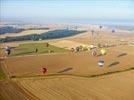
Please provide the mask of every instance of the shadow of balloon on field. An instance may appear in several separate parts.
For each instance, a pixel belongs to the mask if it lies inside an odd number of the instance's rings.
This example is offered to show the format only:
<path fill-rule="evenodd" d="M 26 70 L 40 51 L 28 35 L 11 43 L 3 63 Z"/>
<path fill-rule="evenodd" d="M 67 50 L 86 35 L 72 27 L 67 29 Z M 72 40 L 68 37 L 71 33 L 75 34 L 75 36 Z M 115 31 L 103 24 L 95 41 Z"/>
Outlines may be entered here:
<path fill-rule="evenodd" d="M 112 63 L 108 66 L 111 67 L 119 64 L 120 62 L 117 61 Z"/>
<path fill-rule="evenodd" d="M 98 54 L 97 57 L 103 56 L 102 55 L 102 54 Z"/>
<path fill-rule="evenodd" d="M 126 56 L 128 54 L 126 53 L 122 53 L 117 56 L 118 57 Z"/>
<path fill-rule="evenodd" d="M 71 70 L 73 70 L 73 68 L 72 67 L 66 68 L 56 73 L 62 73 L 67 72 Z"/>

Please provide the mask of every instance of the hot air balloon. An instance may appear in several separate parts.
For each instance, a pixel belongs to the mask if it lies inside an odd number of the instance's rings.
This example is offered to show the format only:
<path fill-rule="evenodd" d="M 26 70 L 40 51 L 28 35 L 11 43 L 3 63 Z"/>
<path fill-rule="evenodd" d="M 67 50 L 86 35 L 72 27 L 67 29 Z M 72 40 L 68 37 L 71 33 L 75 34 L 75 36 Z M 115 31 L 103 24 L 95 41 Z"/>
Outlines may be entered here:
<path fill-rule="evenodd" d="M 102 27 L 100 24 L 99 28 L 101 29 Z"/>
<path fill-rule="evenodd" d="M 49 47 L 49 43 L 47 42 L 43 44 L 45 44 L 45 47 Z"/>
<path fill-rule="evenodd" d="M 104 60 L 99 60 L 98 63 L 99 66 L 102 67 L 104 66 Z"/>
<path fill-rule="evenodd" d="M 94 30 L 91 30 L 92 36 L 93 38 L 94 34 Z"/>
<path fill-rule="evenodd" d="M 79 52 L 80 50 L 79 46 L 78 48 L 77 46 L 75 49 L 75 52 Z"/>
<path fill-rule="evenodd" d="M 100 50 L 101 54 L 101 55 L 105 55 L 106 54 L 106 50 L 103 48 Z"/>
<path fill-rule="evenodd" d="M 113 28 L 112 33 L 115 33 L 115 30 Z"/>
<path fill-rule="evenodd" d="M 49 71 L 48 70 L 47 68 L 42 68 L 42 73 L 45 74 Z"/>
<path fill-rule="evenodd" d="M 37 53 L 38 51 L 37 47 L 36 49 L 35 47 L 34 52 Z"/>
<path fill-rule="evenodd" d="M 76 50 L 73 48 L 71 48 L 71 52 L 74 52 Z"/>
<path fill-rule="evenodd" d="M 8 55 L 12 54 L 11 53 L 11 51 L 10 47 L 7 46 L 5 49 L 5 53 Z"/>
<path fill-rule="evenodd" d="M 92 50 L 92 56 L 96 56 L 97 54 L 98 53 L 94 50 L 93 52 Z"/>

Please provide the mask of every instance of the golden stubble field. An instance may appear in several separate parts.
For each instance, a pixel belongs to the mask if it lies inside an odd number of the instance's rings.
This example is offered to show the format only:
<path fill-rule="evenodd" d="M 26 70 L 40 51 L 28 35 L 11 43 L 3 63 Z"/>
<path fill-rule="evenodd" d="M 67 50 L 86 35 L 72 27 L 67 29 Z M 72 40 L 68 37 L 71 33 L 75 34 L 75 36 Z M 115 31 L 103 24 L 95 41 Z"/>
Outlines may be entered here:
<path fill-rule="evenodd" d="M 34 95 L 41 100 L 133 100 L 134 96 L 133 94 L 134 92 L 133 83 L 134 85 L 134 71 L 130 71 L 128 72 L 124 72 L 111 75 L 107 76 L 100 77 L 96 78 L 87 78 L 63 76 L 59 77 L 40 78 L 34 79 L 36 78 L 26 79 L 22 79 L 16 82 L 23 88 L 31 92 Z"/>

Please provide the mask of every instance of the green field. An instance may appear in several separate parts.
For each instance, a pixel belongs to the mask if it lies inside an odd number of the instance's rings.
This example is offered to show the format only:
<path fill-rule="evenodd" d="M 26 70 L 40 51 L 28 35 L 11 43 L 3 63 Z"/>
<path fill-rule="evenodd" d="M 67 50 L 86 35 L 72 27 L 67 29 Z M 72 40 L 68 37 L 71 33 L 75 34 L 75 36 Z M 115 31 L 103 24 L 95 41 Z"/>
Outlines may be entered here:
<path fill-rule="evenodd" d="M 32 43 L 28 44 L 20 44 L 20 45 L 16 47 L 12 47 L 11 52 L 12 53 L 8 56 L 15 56 L 30 55 L 42 54 L 49 53 L 61 53 L 69 51 L 67 50 L 62 48 L 56 47 L 52 45 L 50 45 L 47 47 L 46 48 L 45 43 Z M 38 52 L 35 52 L 36 47 L 38 50 Z M 2 50 L 3 52 L 4 54 L 4 49 Z"/>
<path fill-rule="evenodd" d="M 2 80 L 6 78 L 6 76 L 1 67 L 1 62 L 0 65 L 0 80 Z"/>

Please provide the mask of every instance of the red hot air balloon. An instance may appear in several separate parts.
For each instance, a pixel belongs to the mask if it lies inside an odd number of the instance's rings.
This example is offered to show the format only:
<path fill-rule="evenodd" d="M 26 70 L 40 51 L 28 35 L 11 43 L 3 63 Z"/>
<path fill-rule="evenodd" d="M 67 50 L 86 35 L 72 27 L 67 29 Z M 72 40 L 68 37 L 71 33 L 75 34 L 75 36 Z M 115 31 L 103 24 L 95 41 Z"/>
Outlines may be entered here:
<path fill-rule="evenodd" d="M 46 68 L 42 68 L 43 75 L 44 73 L 45 75 L 48 71 L 48 69 Z"/>

